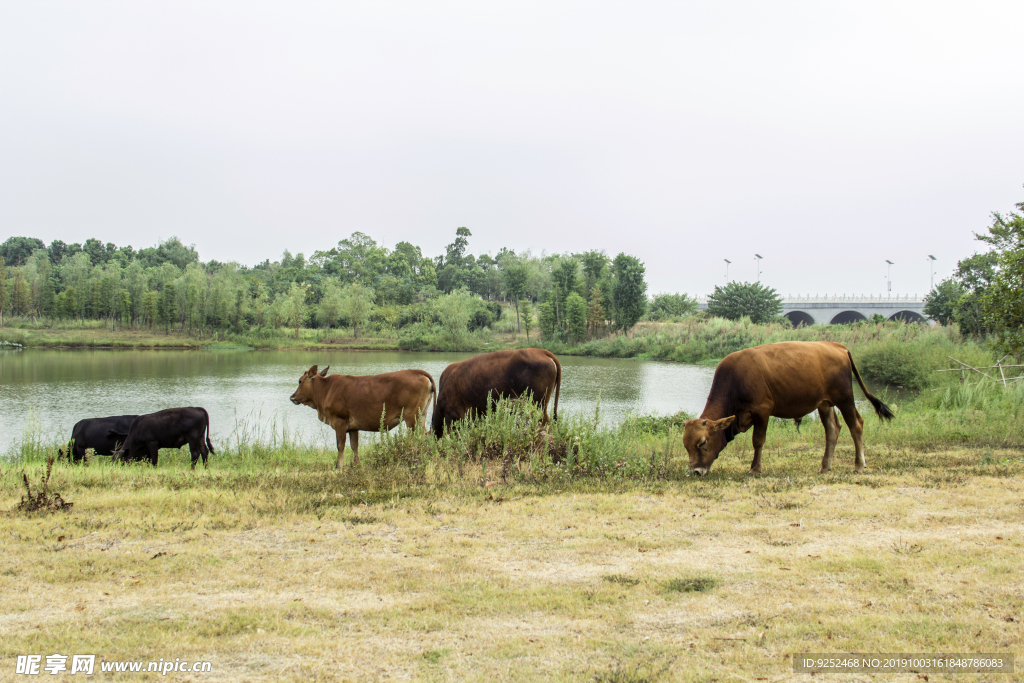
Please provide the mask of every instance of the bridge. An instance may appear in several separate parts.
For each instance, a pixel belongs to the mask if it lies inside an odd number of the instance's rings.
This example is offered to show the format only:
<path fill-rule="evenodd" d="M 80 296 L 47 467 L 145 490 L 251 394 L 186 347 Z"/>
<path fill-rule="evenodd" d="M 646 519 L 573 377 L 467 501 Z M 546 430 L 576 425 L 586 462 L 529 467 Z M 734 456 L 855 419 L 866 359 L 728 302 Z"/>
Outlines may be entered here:
<path fill-rule="evenodd" d="M 795 325 L 821 325 L 850 323 L 869 319 L 874 314 L 879 314 L 888 320 L 902 320 L 908 322 L 927 322 L 924 312 L 924 299 L 915 295 L 866 296 L 862 295 L 806 295 L 788 296 L 783 299 L 782 315 L 790 320 Z M 697 297 L 699 310 L 707 310 L 707 296 Z"/>

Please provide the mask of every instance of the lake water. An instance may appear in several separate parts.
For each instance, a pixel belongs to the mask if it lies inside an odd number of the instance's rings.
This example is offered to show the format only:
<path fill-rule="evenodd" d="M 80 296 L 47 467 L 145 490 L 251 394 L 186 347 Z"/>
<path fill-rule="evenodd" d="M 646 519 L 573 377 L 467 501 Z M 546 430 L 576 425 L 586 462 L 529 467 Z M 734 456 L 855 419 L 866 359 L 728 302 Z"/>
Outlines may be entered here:
<path fill-rule="evenodd" d="M 240 431 L 258 434 L 262 439 L 287 438 L 333 448 L 334 432 L 318 421 L 315 410 L 289 402 L 300 375 L 313 364 L 330 365 L 330 374 L 367 375 L 415 367 L 429 372 L 437 381 L 447 364 L 473 356 L 469 353 L 415 353 L 342 351 L 27 351 L 0 351 L 0 454 L 8 454 L 27 429 L 40 428 L 46 441 L 69 438 L 72 426 L 82 418 L 123 414 L 141 414 L 178 406 L 204 406 L 211 415 L 211 438 L 215 447 Z M 671 414 L 683 410 L 697 415 L 704 407 L 714 368 L 665 362 L 571 357 L 560 357 L 563 369 L 559 414 L 593 413 L 599 400 L 604 420 L 617 423 L 629 413 Z"/>

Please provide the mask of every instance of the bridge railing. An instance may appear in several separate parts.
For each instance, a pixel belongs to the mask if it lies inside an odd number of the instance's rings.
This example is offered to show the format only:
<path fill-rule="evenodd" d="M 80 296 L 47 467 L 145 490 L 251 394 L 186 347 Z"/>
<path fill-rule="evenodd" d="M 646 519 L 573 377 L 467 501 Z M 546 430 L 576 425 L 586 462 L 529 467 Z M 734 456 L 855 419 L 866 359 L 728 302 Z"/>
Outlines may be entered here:
<path fill-rule="evenodd" d="M 833 303 L 839 305 L 878 304 L 909 304 L 924 305 L 924 299 L 916 294 L 870 295 L 828 295 L 789 295 L 783 298 L 783 305 L 788 306 L 806 304 L 829 304 Z M 695 298 L 699 304 L 706 304 L 710 295 L 699 295 Z"/>

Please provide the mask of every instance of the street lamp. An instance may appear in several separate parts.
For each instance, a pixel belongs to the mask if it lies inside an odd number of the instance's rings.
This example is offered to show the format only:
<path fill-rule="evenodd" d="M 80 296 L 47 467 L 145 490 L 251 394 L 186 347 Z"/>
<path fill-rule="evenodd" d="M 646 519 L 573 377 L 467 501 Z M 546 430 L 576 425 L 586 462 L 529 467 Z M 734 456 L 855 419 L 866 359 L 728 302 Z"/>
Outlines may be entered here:
<path fill-rule="evenodd" d="M 891 271 L 891 267 L 895 263 L 887 259 L 884 261 L 888 264 L 887 269 L 887 297 L 891 299 L 891 279 L 890 275 Z"/>
<path fill-rule="evenodd" d="M 759 254 L 755 254 L 755 258 L 757 261 L 757 279 L 759 283 L 759 281 L 761 272 L 760 267 L 760 261 L 763 257 Z"/>
<path fill-rule="evenodd" d="M 727 283 L 728 281 L 728 270 L 729 264 L 732 262 L 728 259 L 723 259 L 726 264 L 725 279 Z"/>
<path fill-rule="evenodd" d="M 935 288 L 933 282 L 934 276 L 934 263 L 937 259 L 932 255 L 927 255 L 930 262 L 930 287 L 929 291 Z"/>

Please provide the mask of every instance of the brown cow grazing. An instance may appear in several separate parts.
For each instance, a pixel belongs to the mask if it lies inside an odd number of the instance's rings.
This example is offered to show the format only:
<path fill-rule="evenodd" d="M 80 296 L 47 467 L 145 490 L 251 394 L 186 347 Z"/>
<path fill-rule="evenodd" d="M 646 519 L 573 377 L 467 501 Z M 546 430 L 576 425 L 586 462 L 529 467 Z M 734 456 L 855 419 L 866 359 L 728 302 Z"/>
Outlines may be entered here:
<path fill-rule="evenodd" d="M 531 348 L 525 349 L 496 351 L 449 364 L 440 377 L 437 401 L 432 420 L 433 433 L 439 438 L 451 423 L 475 414 L 483 414 L 500 398 L 515 398 L 530 392 L 533 400 L 543 411 L 542 423 L 548 422 L 547 405 L 553 393 L 554 397 L 553 417 L 556 421 L 561 379 L 561 366 L 556 356 L 547 350 Z"/>
<path fill-rule="evenodd" d="M 367 376 L 327 375 L 330 366 L 318 373 L 318 366 L 314 365 L 299 378 L 298 389 L 289 397 L 295 405 L 306 405 L 316 409 L 320 420 L 335 429 L 338 450 L 337 469 L 341 469 L 346 435 L 349 434 L 354 455 L 354 462 L 358 464 L 358 431 L 379 432 L 383 413 L 385 429 L 390 430 L 404 420 L 408 428 L 413 429 L 417 419 L 422 418 L 425 429 L 427 407 L 433 394 L 436 403 L 436 389 L 433 378 L 425 371 L 413 369 Z"/>
<path fill-rule="evenodd" d="M 705 475 L 721 451 L 738 434 L 754 427 L 752 473 L 760 472 L 762 451 L 770 416 L 795 420 L 817 409 L 826 433 L 826 445 L 820 473 L 829 472 L 840 428 L 833 406 L 838 408 L 850 430 L 855 446 L 855 471 L 862 472 L 866 465 L 863 442 L 863 420 L 855 405 L 851 372 L 880 418 L 888 420 L 895 416 L 886 405 L 868 391 L 847 348 L 836 342 L 800 342 L 795 341 L 762 345 L 729 354 L 716 368 L 708 400 L 700 418 L 685 422 L 683 441 L 688 454 L 691 471 L 698 475 Z"/>

